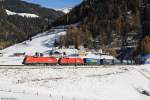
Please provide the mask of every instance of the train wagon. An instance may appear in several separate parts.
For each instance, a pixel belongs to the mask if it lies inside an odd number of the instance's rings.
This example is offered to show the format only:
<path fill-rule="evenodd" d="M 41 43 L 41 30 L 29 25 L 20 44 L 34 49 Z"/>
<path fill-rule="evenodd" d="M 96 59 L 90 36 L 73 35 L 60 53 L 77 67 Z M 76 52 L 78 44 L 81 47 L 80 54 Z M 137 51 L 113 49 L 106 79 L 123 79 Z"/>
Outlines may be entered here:
<path fill-rule="evenodd" d="M 40 57 L 30 56 L 26 56 L 24 59 L 23 64 L 28 65 L 56 65 L 58 62 L 56 58 L 54 57 Z"/>
<path fill-rule="evenodd" d="M 59 64 L 62 65 L 84 65 L 84 60 L 81 58 L 60 58 L 59 60 Z"/>
<path fill-rule="evenodd" d="M 87 58 L 84 58 L 84 61 L 86 65 L 100 65 L 100 59 Z"/>

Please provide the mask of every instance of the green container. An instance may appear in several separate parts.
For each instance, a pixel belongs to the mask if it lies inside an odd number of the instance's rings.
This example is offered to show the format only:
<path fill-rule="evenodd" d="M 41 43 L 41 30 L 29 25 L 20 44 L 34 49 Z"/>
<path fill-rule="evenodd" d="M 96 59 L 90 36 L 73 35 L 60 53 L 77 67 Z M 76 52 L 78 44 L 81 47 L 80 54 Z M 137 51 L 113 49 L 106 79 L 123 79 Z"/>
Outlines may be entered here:
<path fill-rule="evenodd" d="M 100 59 L 87 58 L 84 59 L 84 60 L 86 64 L 93 65 L 99 65 L 100 63 Z"/>

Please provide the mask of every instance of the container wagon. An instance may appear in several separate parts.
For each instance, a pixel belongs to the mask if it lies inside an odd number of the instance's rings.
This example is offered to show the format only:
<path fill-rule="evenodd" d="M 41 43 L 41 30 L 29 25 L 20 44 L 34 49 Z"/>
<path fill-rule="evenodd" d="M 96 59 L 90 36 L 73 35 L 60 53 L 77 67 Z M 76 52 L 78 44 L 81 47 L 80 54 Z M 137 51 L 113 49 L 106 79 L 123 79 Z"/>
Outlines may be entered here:
<path fill-rule="evenodd" d="M 84 58 L 84 61 L 85 65 L 100 65 L 100 59 L 87 58 Z"/>

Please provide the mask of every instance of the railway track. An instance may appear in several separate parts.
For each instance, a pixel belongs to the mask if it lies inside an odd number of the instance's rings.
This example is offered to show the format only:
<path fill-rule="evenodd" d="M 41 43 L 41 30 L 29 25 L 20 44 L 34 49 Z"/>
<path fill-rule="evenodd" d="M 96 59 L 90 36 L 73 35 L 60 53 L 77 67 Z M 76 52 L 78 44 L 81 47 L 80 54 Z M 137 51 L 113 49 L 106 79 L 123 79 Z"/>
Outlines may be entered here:
<path fill-rule="evenodd" d="M 92 65 L 87 65 L 83 66 L 79 65 L 74 65 L 68 66 L 70 65 L 64 66 L 57 65 L 49 66 L 34 66 L 20 65 L 0 65 L 0 69 L 42 69 L 46 68 L 49 69 L 47 68 L 52 69 L 83 69 L 88 68 L 86 69 L 91 68 L 98 68 L 96 69 L 101 68 L 109 68 L 123 66 L 127 67 L 131 66 L 135 66 L 133 65 L 96 65 L 98 66 L 94 65 L 96 66 Z"/>
<path fill-rule="evenodd" d="M 101 68 L 105 66 L 83 66 L 85 67 L 81 66 L 30 66 L 20 65 L 14 66 L 16 65 L 10 66 L 12 65 L 3 65 L 5 66 L 0 65 L 0 69 L 42 69 L 46 68 L 49 69 L 47 68 L 52 69 L 72 69 L 85 68 Z"/>

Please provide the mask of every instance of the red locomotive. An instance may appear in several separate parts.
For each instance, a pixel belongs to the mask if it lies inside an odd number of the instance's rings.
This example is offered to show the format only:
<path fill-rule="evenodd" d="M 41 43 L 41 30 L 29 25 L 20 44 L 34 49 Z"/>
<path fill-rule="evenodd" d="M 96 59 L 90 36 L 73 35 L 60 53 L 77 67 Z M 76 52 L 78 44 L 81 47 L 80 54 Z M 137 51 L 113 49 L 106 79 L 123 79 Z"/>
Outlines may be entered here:
<path fill-rule="evenodd" d="M 81 58 L 60 58 L 59 60 L 59 64 L 62 65 L 77 65 L 75 64 L 80 65 L 84 65 L 84 60 Z"/>
<path fill-rule="evenodd" d="M 35 65 L 39 64 L 50 65 L 56 65 L 58 61 L 57 60 L 55 57 L 42 57 L 30 56 L 26 56 L 23 62 L 23 64 L 28 65 Z"/>

